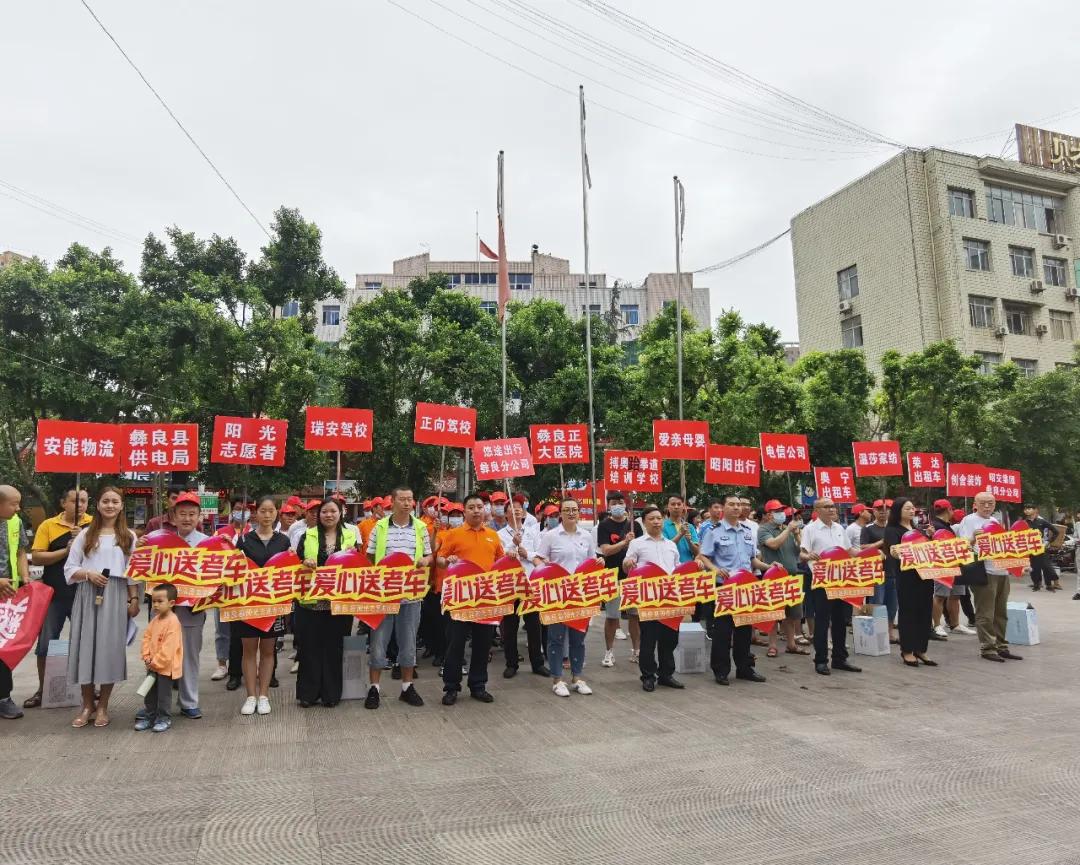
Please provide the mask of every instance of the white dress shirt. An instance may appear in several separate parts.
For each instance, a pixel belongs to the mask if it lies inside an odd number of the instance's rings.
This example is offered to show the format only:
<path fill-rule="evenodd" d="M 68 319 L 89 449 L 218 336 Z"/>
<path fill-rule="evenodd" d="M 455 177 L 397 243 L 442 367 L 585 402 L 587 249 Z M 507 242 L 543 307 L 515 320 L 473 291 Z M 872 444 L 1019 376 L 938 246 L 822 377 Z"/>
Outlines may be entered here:
<path fill-rule="evenodd" d="M 966 539 L 974 544 L 974 537 L 976 532 L 984 529 L 986 525 L 992 522 L 998 522 L 995 515 L 984 518 L 975 513 L 968 513 L 957 527 L 956 535 Z M 998 575 L 1009 573 L 996 562 L 987 559 L 985 563 L 987 573 Z"/>
<path fill-rule="evenodd" d="M 822 519 L 812 521 L 805 526 L 802 532 L 801 545 L 802 549 L 819 555 L 826 550 L 835 547 L 839 547 L 850 551 L 854 550 L 844 527 L 835 521 L 826 527 Z M 854 551 L 858 549 L 857 544 Z"/>
<path fill-rule="evenodd" d="M 591 529 L 586 529 L 578 525 L 574 533 L 570 534 L 561 525 L 541 534 L 537 554 L 548 562 L 561 565 L 567 572 L 573 572 L 585 561 L 596 557 L 594 533 Z"/>
<path fill-rule="evenodd" d="M 540 545 L 540 531 L 539 524 L 534 518 L 532 526 L 528 522 L 523 521 L 520 533 L 521 539 L 521 546 L 526 550 L 526 557 L 522 562 L 525 574 L 530 575 L 535 566 L 531 558 L 536 555 Z M 515 531 L 512 525 L 508 524 L 498 531 L 498 535 L 507 554 L 516 557 L 517 553 L 513 538 Z"/>
<path fill-rule="evenodd" d="M 626 552 L 626 558 L 635 560 L 635 567 L 650 563 L 655 564 L 667 573 L 672 573 L 679 563 L 680 556 L 677 546 L 669 539 L 662 536 L 654 538 L 647 534 L 631 540 Z"/>

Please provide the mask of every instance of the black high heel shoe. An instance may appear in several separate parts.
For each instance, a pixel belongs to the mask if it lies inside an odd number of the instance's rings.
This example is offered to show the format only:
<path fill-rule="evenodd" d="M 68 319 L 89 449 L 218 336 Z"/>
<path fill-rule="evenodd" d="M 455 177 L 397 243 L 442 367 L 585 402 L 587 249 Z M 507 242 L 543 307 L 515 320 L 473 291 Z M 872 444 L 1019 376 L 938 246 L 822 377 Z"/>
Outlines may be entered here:
<path fill-rule="evenodd" d="M 906 659 L 901 656 L 901 660 L 904 665 L 911 667 L 919 667 L 919 660 L 914 660 L 910 661 Z"/>
<path fill-rule="evenodd" d="M 938 666 L 938 663 L 925 657 L 924 655 L 916 655 L 917 662 L 930 667 L 934 667 Z"/>

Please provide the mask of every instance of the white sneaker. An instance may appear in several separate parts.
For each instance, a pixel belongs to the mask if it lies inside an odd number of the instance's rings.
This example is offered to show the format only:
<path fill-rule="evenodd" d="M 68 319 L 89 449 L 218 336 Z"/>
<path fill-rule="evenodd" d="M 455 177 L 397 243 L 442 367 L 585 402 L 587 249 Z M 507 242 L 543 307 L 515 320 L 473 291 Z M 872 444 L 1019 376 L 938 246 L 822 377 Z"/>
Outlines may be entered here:
<path fill-rule="evenodd" d="M 615 633 L 615 639 L 620 640 L 624 640 L 628 639 L 627 633 L 619 629 Z"/>
<path fill-rule="evenodd" d="M 584 680 L 578 680 L 573 682 L 571 686 L 573 690 L 582 695 L 591 695 L 593 692 Z"/>
<path fill-rule="evenodd" d="M 632 650 L 630 654 L 630 659 L 631 663 L 636 664 L 639 662 L 639 650 Z"/>
<path fill-rule="evenodd" d="M 299 660 L 294 660 L 291 665 L 290 670 L 289 669 L 290 674 L 297 674 L 299 667 Z"/>
<path fill-rule="evenodd" d="M 244 716 L 249 716 L 255 714 L 257 706 L 257 700 L 255 696 L 250 696 L 245 699 L 245 701 L 241 707 L 240 714 Z"/>
<path fill-rule="evenodd" d="M 973 635 L 977 633 L 977 631 L 963 624 L 959 624 L 954 628 L 952 629 L 952 633 L 959 633 L 965 635 Z"/>
<path fill-rule="evenodd" d="M 570 692 L 565 682 L 559 681 L 553 685 L 553 691 L 556 696 L 563 697 L 569 697 Z"/>
<path fill-rule="evenodd" d="M 611 668 L 615 666 L 615 663 L 613 651 L 609 651 L 611 650 L 605 652 L 602 662 L 601 662 L 603 667 Z"/>
<path fill-rule="evenodd" d="M 266 715 L 271 713 L 271 705 L 267 696 L 259 696 L 257 702 L 257 711 L 259 715 Z"/>
<path fill-rule="evenodd" d="M 211 681 L 219 681 L 224 679 L 228 676 L 228 671 L 227 667 L 223 665 L 219 665 L 211 677 Z"/>
<path fill-rule="evenodd" d="M 934 627 L 934 631 L 939 637 L 947 638 L 949 634 L 948 628 L 943 624 L 939 624 L 935 629 Z"/>

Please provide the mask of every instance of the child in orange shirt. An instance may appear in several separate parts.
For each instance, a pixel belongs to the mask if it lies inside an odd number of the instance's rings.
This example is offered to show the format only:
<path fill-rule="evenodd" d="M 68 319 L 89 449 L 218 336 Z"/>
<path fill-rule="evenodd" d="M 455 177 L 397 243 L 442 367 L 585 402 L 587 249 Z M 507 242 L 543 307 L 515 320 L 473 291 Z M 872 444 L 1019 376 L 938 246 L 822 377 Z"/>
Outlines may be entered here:
<path fill-rule="evenodd" d="M 140 651 L 148 674 L 157 677 L 155 682 L 145 697 L 146 717 L 137 720 L 134 729 L 141 732 L 151 728 L 155 732 L 166 732 L 171 726 L 170 710 L 172 697 L 172 680 L 181 678 L 183 671 L 183 651 L 181 623 L 173 611 L 178 595 L 176 587 L 168 582 L 156 586 L 152 594 L 152 605 L 155 615 L 144 634 Z"/>

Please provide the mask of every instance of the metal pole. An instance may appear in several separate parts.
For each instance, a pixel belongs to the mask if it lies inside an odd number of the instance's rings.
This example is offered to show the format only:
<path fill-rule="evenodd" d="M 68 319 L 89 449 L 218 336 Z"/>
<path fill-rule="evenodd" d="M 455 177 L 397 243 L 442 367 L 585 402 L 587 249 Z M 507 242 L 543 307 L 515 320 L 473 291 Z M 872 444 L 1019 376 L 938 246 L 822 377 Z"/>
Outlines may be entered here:
<path fill-rule="evenodd" d="M 506 346 L 507 334 L 507 315 L 505 311 L 501 323 L 501 377 L 502 411 L 502 436 L 504 439 L 508 437 L 507 424 L 507 350 Z"/>
<path fill-rule="evenodd" d="M 679 421 L 684 420 L 683 386 L 683 347 L 682 324 L 681 271 L 682 213 L 682 186 L 677 176 L 673 176 L 674 196 L 675 244 L 676 284 L 676 349 L 678 416 Z M 680 494 L 685 502 L 686 490 L 685 461 L 680 459 Z"/>
<path fill-rule="evenodd" d="M 465 468 L 463 482 L 464 496 L 468 496 L 470 492 L 471 451 L 471 448 L 465 448 Z"/>
<path fill-rule="evenodd" d="M 590 485 L 595 509 L 597 500 L 595 426 L 592 357 L 591 314 L 589 301 L 591 296 L 590 285 L 588 202 L 588 194 L 589 182 L 585 135 L 585 107 L 583 86 L 579 86 L 580 132 L 584 261 L 584 280 L 587 383 L 589 433 L 590 449 Z"/>
<path fill-rule="evenodd" d="M 441 449 L 440 468 L 437 486 L 437 494 L 440 499 L 443 495 L 445 469 L 446 447 L 444 444 Z"/>
<path fill-rule="evenodd" d="M 560 462 L 559 467 L 560 493 L 560 499 L 565 493 L 565 486 L 563 465 Z"/>

